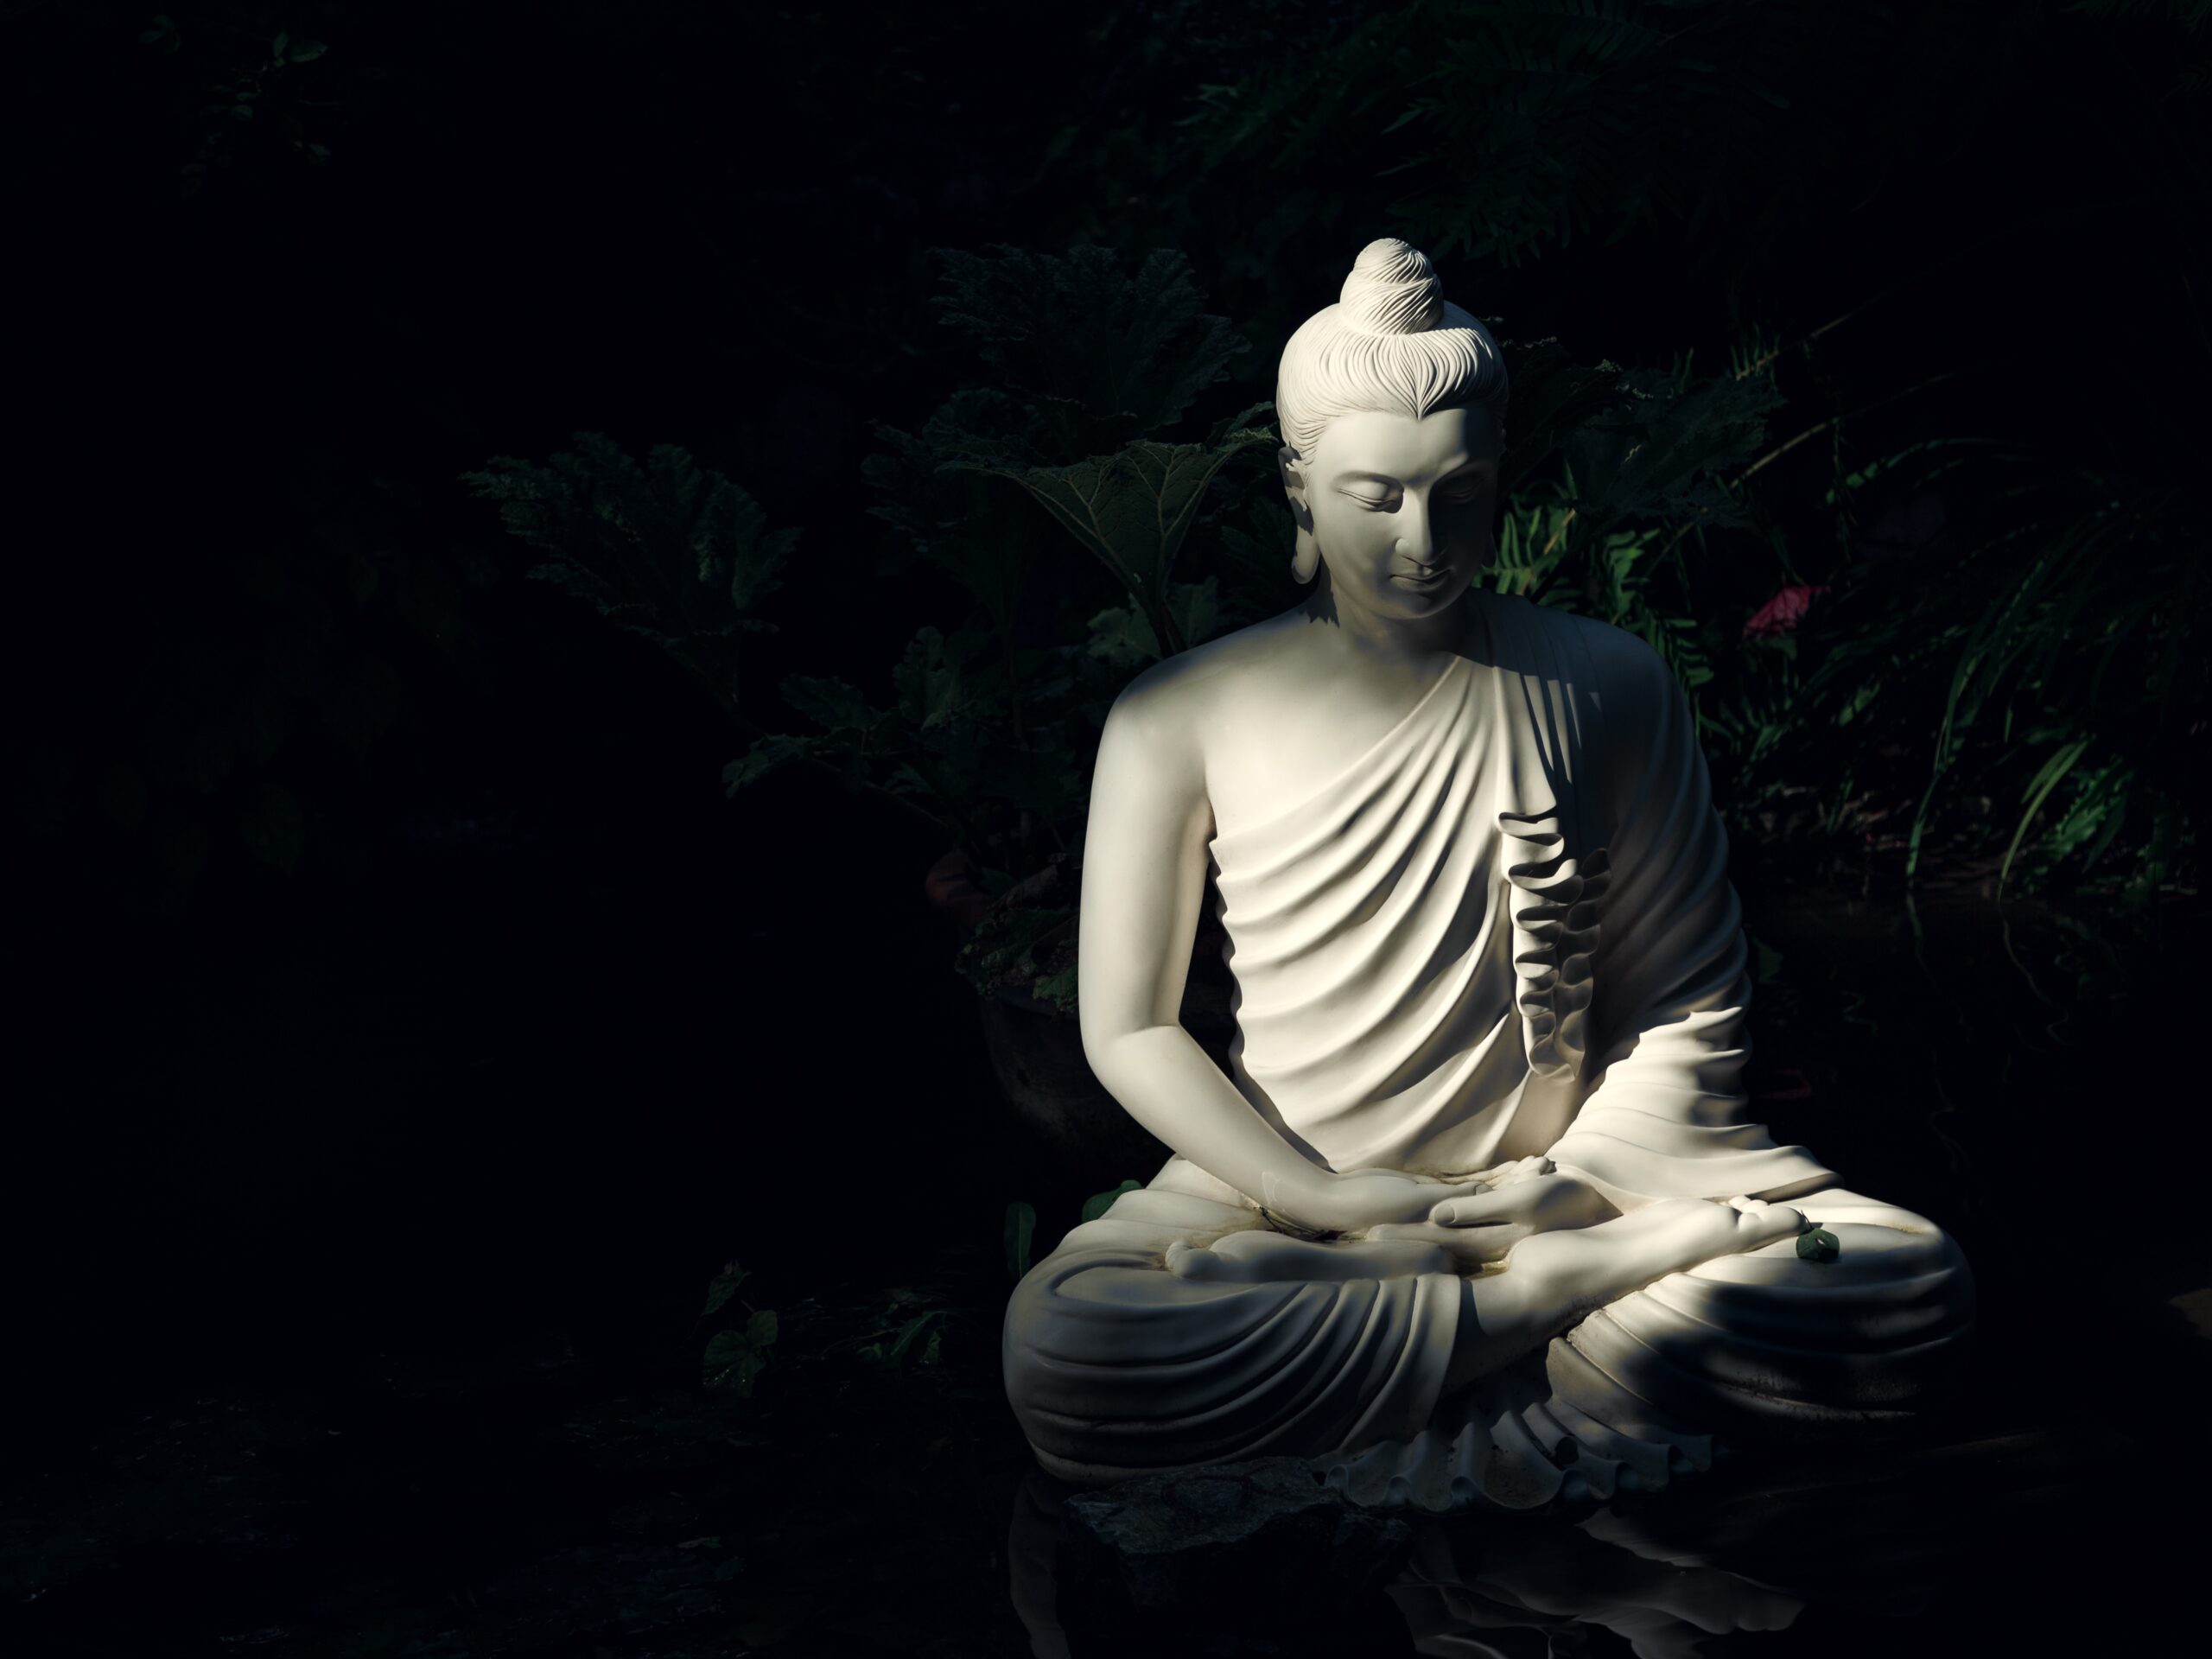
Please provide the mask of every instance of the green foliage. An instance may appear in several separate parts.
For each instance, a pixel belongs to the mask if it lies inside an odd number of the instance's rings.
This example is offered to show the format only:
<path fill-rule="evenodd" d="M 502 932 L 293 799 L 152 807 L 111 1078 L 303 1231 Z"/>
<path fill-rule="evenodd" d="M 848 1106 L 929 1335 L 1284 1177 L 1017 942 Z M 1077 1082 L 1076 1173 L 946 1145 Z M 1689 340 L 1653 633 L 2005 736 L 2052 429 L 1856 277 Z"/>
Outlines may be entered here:
<path fill-rule="evenodd" d="M 956 960 L 959 970 L 982 995 L 1011 995 L 1071 1014 L 1076 1007 L 1073 975 L 1077 910 L 1074 903 L 1051 903 L 1054 896 L 1072 897 L 1064 879 L 1039 892 L 1015 892 L 1004 897 L 963 946 Z M 1058 876 L 1057 867 L 1046 874 Z"/>
<path fill-rule="evenodd" d="M 1079 821 L 1096 731 L 1129 659 L 1151 659 L 1205 636 L 1220 613 L 1213 583 L 1170 581 L 1173 563 L 1213 480 L 1230 458 L 1271 436 L 1233 421 L 1204 443 L 1165 444 L 1139 435 L 1179 418 L 1240 346 L 1221 318 L 1206 315 L 1181 255 L 1155 251 L 1128 276 L 1111 252 L 1079 247 L 1063 258 L 1001 248 L 995 257 L 945 251 L 939 313 L 996 374 L 997 385 L 957 391 L 917 435 L 881 429 L 885 448 L 864 466 L 875 507 L 910 550 L 957 576 L 982 607 L 976 622 L 950 632 L 922 628 L 893 671 L 887 707 L 842 677 L 793 675 L 780 688 L 784 702 L 812 730 L 761 734 L 722 773 L 731 794 L 794 762 L 830 766 L 847 782 L 925 815 L 981 852 L 1033 864 L 1041 842 L 1061 848 Z M 507 530 L 550 556 L 535 571 L 665 650 L 734 715 L 737 635 L 765 626 L 753 610 L 776 587 L 797 532 L 768 532 L 759 508 L 741 487 L 664 444 L 641 466 L 602 436 L 585 433 L 543 465 L 499 457 L 466 480 L 498 505 Z M 1065 557 L 1066 544 L 1004 480 L 1015 481 L 1123 582 L 1126 613 L 1100 613 L 1088 637 L 1029 646 L 1014 636 L 1033 563 Z M 1062 466 L 1103 441 L 1125 447 Z"/>
<path fill-rule="evenodd" d="M 548 556 L 531 573 L 592 604 L 604 617 L 660 645 L 728 710 L 737 707 L 736 644 L 739 635 L 770 626 L 753 612 L 776 588 L 798 536 L 796 528 L 769 532 L 763 512 L 742 487 L 719 473 L 702 470 L 686 450 L 672 445 L 655 446 L 643 466 L 605 435 L 576 433 L 574 451 L 556 453 L 543 465 L 504 456 L 463 477 L 477 495 L 495 503 L 505 529 Z"/>
<path fill-rule="evenodd" d="M 783 686 L 784 699 L 814 730 L 766 734 L 724 770 L 733 793 L 797 760 L 834 766 L 852 787 L 876 790 L 927 812 L 980 859 L 1027 873 L 1067 849 L 1079 832 L 1098 727 L 1130 669 L 1208 638 L 1224 614 L 1217 580 L 1176 581 L 1175 564 L 1218 476 L 1240 454 L 1276 442 L 1248 410 L 1199 441 L 1175 443 L 1146 435 L 1180 417 L 1240 347 L 1224 319 L 1208 315 L 1180 253 L 1156 250 L 1129 275 L 1115 252 L 1080 246 L 1060 257 L 1001 247 L 990 257 L 940 251 L 940 319 L 972 348 L 991 382 L 957 389 L 917 434 L 878 428 L 882 448 L 862 472 L 901 556 L 925 560 L 957 578 L 976 601 L 977 613 L 957 630 L 921 629 L 893 675 L 894 702 L 880 707 L 849 683 L 796 677 Z M 1062 918 L 1031 914 L 1014 925 L 1019 936 L 963 960 L 971 976 L 1071 1007 L 1072 962 L 1037 963 L 1030 949 Z M 1069 592 L 1068 557 L 1081 549 L 1110 575 L 1122 598 L 1056 637 L 1032 643 L 1022 623 L 1036 591 Z"/>
<path fill-rule="evenodd" d="M 1719 475 L 1751 461 L 1765 441 L 1765 417 L 1783 402 L 1770 385 L 1756 378 L 1630 373 L 1617 383 L 1624 404 L 1597 414 L 1577 426 L 1561 444 L 1568 476 L 1596 535 L 1627 523 L 1657 521 L 1705 525 L 1741 525 L 1750 522 L 1743 505 Z"/>
<path fill-rule="evenodd" d="M 701 1385 L 709 1394 L 749 1401 L 772 1360 L 783 1382 L 779 1403 L 822 1378 L 825 1363 L 849 1363 L 887 1381 L 939 1371 L 948 1342 L 978 1321 L 978 1310 L 962 1302 L 957 1281 L 931 1278 L 823 1303 L 810 1296 L 787 1325 L 773 1310 L 752 1308 L 738 1294 L 750 1275 L 732 1262 L 709 1283 L 703 1308 L 694 1325 L 720 1325 L 708 1338 L 702 1357 Z M 1008 1274 L 1015 1279 L 1028 1270 L 1035 1221 L 1033 1206 L 1019 1203 L 1008 1205 L 1003 1226 Z M 727 1427 L 716 1419 L 717 1434 Z"/>
<path fill-rule="evenodd" d="M 709 1284 L 705 1305 L 699 1317 L 702 1320 L 715 1316 L 734 1298 L 749 1274 L 733 1261 Z"/>
<path fill-rule="evenodd" d="M 1802 222 L 1834 198 L 1807 181 L 1874 177 L 1925 152 L 1933 133 L 1970 131 L 2005 82 L 1999 71 L 2045 24 L 2037 7 L 1997 15 L 1962 0 L 1867 14 L 1809 0 L 1605 0 L 1532 5 L 1494 0 L 1422 0 L 1351 18 L 1328 8 L 1243 3 L 1207 8 L 1160 64 L 1189 106 L 1144 157 L 1160 194 L 1196 198 L 1189 230 L 1206 229 L 1262 272 L 1279 265 L 1287 248 L 1346 242 L 1385 211 L 1391 228 L 1437 257 L 1505 267 L 1590 241 L 1611 245 L 1639 230 L 1665 229 L 1683 249 L 1738 268 L 1777 228 Z M 1862 89 L 1873 84 L 1897 89 L 1868 133 Z M 1337 179 L 1374 180 L 1372 192 L 1327 188 Z M 1192 65 L 1198 86 L 1169 73 Z"/>
<path fill-rule="evenodd" d="M 1019 1281 L 1029 1270 L 1037 1217 L 1034 1206 L 1024 1201 L 1014 1201 L 1007 1205 L 1003 1230 L 1006 1267 L 1009 1281 Z"/>
<path fill-rule="evenodd" d="M 779 1333 L 779 1322 L 773 1310 L 754 1309 L 741 1302 L 747 1315 L 741 1325 L 716 1331 L 710 1336 L 702 1359 L 702 1386 L 747 1399 L 756 1381 L 766 1369 Z M 709 1283 L 704 1306 L 693 1327 L 725 1315 L 749 1274 L 733 1260 Z"/>
<path fill-rule="evenodd" d="M 1226 377 L 1228 363 L 1245 347 L 1222 317 L 1208 315 L 1182 251 L 1156 249 L 1144 257 L 1134 276 L 1124 275 L 1121 256 L 1109 249 L 1079 245 L 1062 257 L 1001 245 L 993 257 L 953 250 L 937 250 L 945 286 L 933 302 L 942 323 L 973 346 L 996 383 L 948 406 L 958 432 L 1009 462 L 1024 458 L 1050 465 L 1121 444 L 1175 423 L 1205 389 Z M 987 398 L 993 418 L 980 418 Z"/>
<path fill-rule="evenodd" d="M 217 15 L 196 14 L 182 24 L 168 14 L 154 15 L 137 34 L 138 48 L 163 62 L 174 79 L 166 90 L 180 122 L 194 135 L 188 158 L 177 168 L 179 192 L 188 199 L 200 194 L 213 178 L 250 162 L 282 160 L 298 168 L 320 168 L 330 160 L 331 111 L 344 106 L 344 76 L 334 85 L 327 66 L 302 73 L 330 54 L 329 43 L 282 29 L 264 33 L 263 6 L 234 3 L 216 8 Z"/>
<path fill-rule="evenodd" d="M 1174 652 L 1162 640 L 1148 612 L 1133 601 L 1099 612 L 1090 620 L 1086 653 L 1119 671 L 1134 672 Z M 1210 575 L 1199 583 L 1168 583 L 1163 607 L 1171 639 L 1203 640 L 1217 631 L 1222 609 L 1217 579 Z"/>
<path fill-rule="evenodd" d="M 1998 878 L 2006 880 L 2023 862 L 2041 880 L 2069 862 L 2077 879 L 2090 877 L 2131 818 L 2147 833 L 2139 864 L 2115 883 L 2126 902 L 2139 905 L 2173 883 L 2192 841 L 2185 806 L 2194 788 L 2184 710 L 2201 707 L 2209 685 L 2205 658 L 2189 645 L 2212 624 L 2212 591 L 2199 556 L 2206 531 L 2199 513 L 2179 492 L 2133 489 L 2121 480 L 2035 472 L 2010 494 L 2020 520 L 1974 548 L 1932 582 L 1869 585 L 1860 631 L 1825 663 L 1814 690 L 1834 697 L 1835 684 L 1887 640 L 1916 637 L 1923 649 L 1889 676 L 1892 687 L 1936 677 L 1941 710 L 1926 782 L 1911 817 L 1906 851 L 1910 874 L 1963 791 L 1950 786 L 1968 765 L 1993 786 L 2017 779 L 2018 816 L 1990 823 L 1976 810 L 1947 827 L 1979 844 L 2009 828 Z M 2040 836 L 2029 832 L 2054 807 Z"/>
<path fill-rule="evenodd" d="M 916 434 L 877 427 L 883 450 L 863 464 L 877 515 L 895 528 L 907 553 L 945 570 L 971 592 L 1001 636 L 1012 631 L 1025 592 L 1063 559 L 1065 544 L 997 478 L 1014 480 L 1128 585 L 1141 580 L 1154 585 L 1135 596 L 1141 607 L 1155 605 L 1199 499 L 1222 464 L 1244 445 L 1231 426 L 1202 446 L 1138 443 L 1181 419 L 1198 394 L 1221 379 L 1242 345 L 1223 318 L 1207 314 L 1182 253 L 1156 249 L 1129 276 L 1116 252 L 1081 245 L 1059 257 L 1000 247 L 994 257 L 938 250 L 943 288 L 932 303 L 943 324 L 970 346 L 989 380 L 957 388 Z"/>
<path fill-rule="evenodd" d="M 918 1367 L 934 1366 L 940 1357 L 945 1328 L 953 1316 L 950 1309 L 926 1309 L 876 1333 L 878 1338 L 857 1349 L 858 1358 L 889 1371 L 897 1371 L 910 1357 Z"/>
<path fill-rule="evenodd" d="M 1014 468 L 960 462 L 1019 484 L 1122 583 L 1148 627 L 1153 658 L 1171 654 L 1196 641 L 1185 633 L 1169 601 L 1171 571 L 1210 484 L 1225 464 L 1243 449 L 1280 443 L 1273 431 L 1245 424 L 1258 409 L 1238 417 L 1212 442 L 1172 445 L 1140 440 L 1113 455 L 1095 456 L 1066 467 Z"/>
<path fill-rule="evenodd" d="M 709 1389 L 728 1391 L 741 1398 L 749 1397 L 757 1377 L 764 1371 L 779 1332 L 778 1317 L 772 1310 L 760 1310 L 752 1314 L 742 1329 L 720 1331 L 710 1338 L 702 1358 L 702 1386 Z"/>
<path fill-rule="evenodd" d="M 1503 515 L 1486 582 L 1496 591 L 1569 607 L 1633 632 L 1657 651 L 1685 686 L 1694 690 L 1713 678 L 1709 645 L 1700 634 L 1684 545 L 1713 530 L 1748 528 L 1754 518 L 1725 475 L 1751 459 L 1764 438 L 1766 416 L 1781 401 L 1768 384 L 1748 378 L 1624 373 L 1607 365 L 1576 373 L 1546 341 L 1536 358 L 1545 400 L 1549 467 L 1529 480 Z"/>
<path fill-rule="evenodd" d="M 918 1371 L 936 1368 L 943 1356 L 944 1340 L 956 1325 L 969 1321 L 971 1311 L 950 1304 L 942 1286 L 893 1287 L 884 1293 L 885 1302 L 861 1334 L 839 1345 L 849 1346 L 857 1361 L 889 1378 L 902 1376 L 910 1365 Z"/>
<path fill-rule="evenodd" d="M 795 760 L 830 767 L 850 786 L 908 806 L 948 828 L 961 843 L 995 855 L 1009 842 L 1054 844 L 1080 820 L 1096 728 L 1118 683 L 1110 665 L 1069 645 L 999 655 L 992 635 L 974 624 L 949 637 L 931 626 L 918 632 L 892 675 L 894 697 L 887 707 L 875 704 L 847 682 L 801 676 L 787 679 L 781 690 L 785 704 L 818 729 L 765 735 L 724 769 L 724 785 L 733 794 Z"/>
<path fill-rule="evenodd" d="M 1998 879 L 2088 874 L 2131 821 L 2145 831 L 2147 861 L 2122 884 L 2133 903 L 2174 885 L 2191 847 L 2177 709 L 2202 699 L 2205 673 L 2182 643 L 2209 623 L 2212 594 L 2187 550 L 2202 543 L 2180 496 L 2101 479 L 2058 477 L 2004 449 L 1968 439 L 1923 439 L 1847 469 L 1840 461 L 1826 500 L 1846 530 L 1869 499 L 1908 497 L 1941 482 L 1980 489 L 2013 520 L 1960 558 L 1929 568 L 1862 562 L 1830 569 L 1808 625 L 1761 639 L 1738 635 L 1714 611 L 1723 571 L 1764 568 L 1768 590 L 1802 582 L 1779 519 L 1789 508 L 1770 466 L 1844 416 L 1770 444 L 1766 427 L 1783 403 L 1767 370 L 1777 350 L 1746 348 L 1726 376 L 1590 374 L 1578 389 L 1579 412 L 1556 436 L 1551 464 L 1530 475 L 1503 514 L 1490 586 L 1588 613 L 1644 639 L 1690 692 L 1706 750 L 1729 780 L 1719 795 L 1740 827 L 1764 841 L 1856 836 L 1887 847 L 1871 826 L 1893 815 L 1908 826 L 1896 842 L 1909 881 L 1940 822 L 1954 859 L 1991 859 Z M 1916 803 L 1868 793 L 1891 754 L 1929 757 Z M 1965 765 L 1989 788 L 2017 787 L 2020 809 L 1999 823 L 1954 785 Z"/>
<path fill-rule="evenodd" d="M 1557 458 L 1568 439 L 1592 420 L 1624 410 L 1623 371 L 1610 362 L 1586 365 L 1576 362 L 1557 339 L 1547 338 L 1524 341 L 1507 338 L 1497 340 L 1512 391 L 1507 418 L 1507 446 L 1500 465 L 1499 493 L 1510 501 L 1535 478 L 1557 469 Z"/>
<path fill-rule="evenodd" d="M 957 390 L 916 435 L 878 429 L 887 453 L 870 459 L 863 472 L 879 497 L 875 512 L 902 532 L 911 553 L 937 564 L 970 588 L 1001 634 L 1008 633 L 1039 569 L 1063 557 L 1065 543 L 1040 537 L 1037 523 L 1010 517 L 1003 491 L 980 480 L 1009 480 L 1114 575 L 1165 652 L 1197 642 L 1179 630 L 1169 598 L 1178 555 L 1218 473 L 1242 451 L 1276 442 L 1270 431 L 1249 424 L 1264 404 L 1223 423 L 1205 442 L 1165 442 L 1148 435 L 1176 423 L 1243 346 L 1221 317 L 1208 315 L 1181 252 L 1154 250 L 1130 276 L 1114 251 L 1079 246 L 1059 257 L 1001 247 L 994 257 L 939 250 L 945 288 L 935 302 L 942 321 L 973 345 L 993 384 Z"/>

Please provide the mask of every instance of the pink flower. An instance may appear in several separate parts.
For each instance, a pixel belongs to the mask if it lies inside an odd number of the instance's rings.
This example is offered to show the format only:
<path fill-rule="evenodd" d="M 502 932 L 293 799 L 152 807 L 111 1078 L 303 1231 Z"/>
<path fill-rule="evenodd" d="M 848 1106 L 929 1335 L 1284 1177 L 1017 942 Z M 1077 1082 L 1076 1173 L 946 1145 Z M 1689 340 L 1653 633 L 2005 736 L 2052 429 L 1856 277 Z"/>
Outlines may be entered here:
<path fill-rule="evenodd" d="M 1748 620 L 1742 632 L 1745 640 L 1778 636 L 1793 632 L 1808 608 L 1813 596 L 1828 592 L 1827 586 L 1796 584 L 1783 587 Z"/>

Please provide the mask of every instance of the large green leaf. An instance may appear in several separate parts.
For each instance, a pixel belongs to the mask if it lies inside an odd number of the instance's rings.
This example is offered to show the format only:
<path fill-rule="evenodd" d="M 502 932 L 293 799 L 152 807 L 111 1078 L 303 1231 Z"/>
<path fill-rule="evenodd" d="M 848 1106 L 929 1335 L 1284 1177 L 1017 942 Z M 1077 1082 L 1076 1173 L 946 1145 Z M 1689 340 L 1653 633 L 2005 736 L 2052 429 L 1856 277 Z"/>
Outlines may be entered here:
<path fill-rule="evenodd" d="M 1170 574 L 1209 486 L 1224 465 L 1248 448 L 1278 442 L 1271 431 L 1239 423 L 1212 443 L 1171 445 L 1142 440 L 1118 452 L 1059 467 L 979 467 L 1020 485 L 1047 512 L 1117 576 L 1155 625 L 1165 620 Z M 1179 637 L 1162 642 L 1168 651 L 1179 650 L 1189 642 Z"/>
<path fill-rule="evenodd" d="M 879 424 L 875 433 L 887 448 L 864 460 L 861 472 L 872 496 L 871 514 L 899 530 L 905 551 L 947 572 L 977 600 L 994 628 L 1002 635 L 1013 627 L 1020 611 L 1024 588 L 1039 548 L 1058 537 L 1019 496 L 972 469 L 963 473 L 941 470 L 955 461 L 1004 463 L 1010 458 L 1007 443 L 977 438 L 959 425 L 953 410 L 966 397 L 962 393 L 931 420 L 918 437 Z M 1026 424 L 1020 410 L 999 397 L 1007 427 L 1018 435 Z"/>
<path fill-rule="evenodd" d="M 1124 669 L 1140 668 L 1168 654 L 1150 617 L 1132 602 L 1098 613 L 1090 619 L 1090 638 L 1085 649 L 1091 657 Z M 1170 628 L 1185 648 L 1208 639 L 1215 631 L 1221 615 L 1217 580 L 1210 575 L 1199 583 L 1170 582 L 1163 601 Z"/>
<path fill-rule="evenodd" d="M 734 1262 L 731 1262 L 709 1285 L 706 1302 L 700 1317 L 703 1319 L 711 1317 L 723 1307 L 734 1296 L 749 1274 Z"/>

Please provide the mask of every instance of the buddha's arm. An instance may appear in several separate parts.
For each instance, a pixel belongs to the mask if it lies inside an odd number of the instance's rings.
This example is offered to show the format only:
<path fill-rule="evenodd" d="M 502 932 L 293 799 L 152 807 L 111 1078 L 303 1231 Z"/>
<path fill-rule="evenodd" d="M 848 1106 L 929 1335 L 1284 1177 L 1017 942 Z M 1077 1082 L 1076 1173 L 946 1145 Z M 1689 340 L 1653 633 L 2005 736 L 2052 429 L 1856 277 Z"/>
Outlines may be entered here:
<path fill-rule="evenodd" d="M 1320 1198 L 1330 1174 L 1282 1138 L 1252 1107 L 1179 1023 L 1179 1013 L 1203 893 L 1211 821 L 1197 735 L 1159 680 L 1141 678 L 1116 704 L 1101 737 L 1085 838 L 1078 958 L 1079 1017 L 1086 1056 L 1106 1090 L 1147 1130 L 1192 1162 L 1257 1201 L 1294 1211 Z"/>
<path fill-rule="evenodd" d="M 1789 1198 L 1834 1179 L 1802 1147 L 1777 1147 L 1764 1127 L 1750 1121 L 1739 1077 L 1748 1053 L 1745 1022 L 1751 989 L 1738 901 L 1727 877 L 1728 847 L 1687 698 L 1662 659 L 1625 634 L 1609 637 L 1598 657 L 1607 751 L 1591 781 L 1610 798 L 1587 817 L 1593 827 L 1611 816 L 1611 885 L 1604 900 L 1594 968 L 1595 1027 L 1589 1063 L 1597 1084 L 1550 1154 L 1562 1169 L 1584 1176 L 1624 1210 L 1662 1196 Z"/>

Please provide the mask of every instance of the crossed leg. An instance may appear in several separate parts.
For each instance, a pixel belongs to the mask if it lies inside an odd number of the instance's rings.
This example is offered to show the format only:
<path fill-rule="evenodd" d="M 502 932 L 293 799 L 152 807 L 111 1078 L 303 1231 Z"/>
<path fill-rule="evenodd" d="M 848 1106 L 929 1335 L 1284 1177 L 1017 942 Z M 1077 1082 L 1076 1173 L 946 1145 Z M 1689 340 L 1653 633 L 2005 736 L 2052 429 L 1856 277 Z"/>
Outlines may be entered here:
<path fill-rule="evenodd" d="M 1460 1313 L 1446 1386 L 1447 1390 L 1503 1367 L 1567 1330 L 1589 1313 L 1668 1276 L 1721 1256 L 1745 1253 L 1804 1231 L 1806 1217 L 1796 1209 L 1747 1197 L 1721 1202 L 1692 1198 L 1667 1199 L 1592 1226 L 1535 1233 L 1515 1243 L 1503 1268 L 1483 1271 L 1497 1253 L 1495 1230 L 1437 1228 L 1390 1230 L 1389 1236 L 1333 1243 L 1310 1242 L 1260 1226 L 1236 1230 L 1201 1243 L 1181 1239 L 1167 1246 L 1163 1264 L 1179 1278 L 1205 1280 L 1332 1282 L 1443 1272 L 1462 1274 Z"/>
<path fill-rule="evenodd" d="M 1502 1368 L 1565 1331 L 1589 1313 L 1669 1275 L 1724 1255 L 1745 1253 L 1804 1231 L 1807 1222 L 1798 1210 L 1741 1196 L 1724 1202 L 1690 1198 L 1664 1200 L 1592 1227 L 1535 1234 L 1516 1244 L 1503 1271 L 1462 1281 L 1461 1315 L 1446 1384 L 1447 1390 Z"/>

